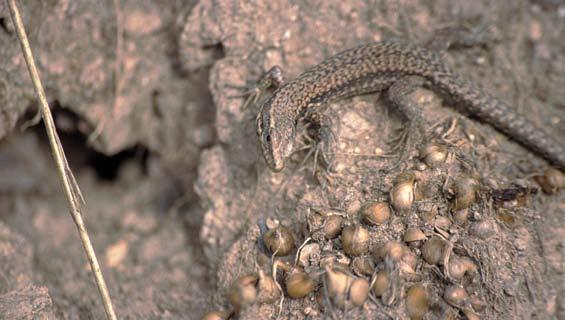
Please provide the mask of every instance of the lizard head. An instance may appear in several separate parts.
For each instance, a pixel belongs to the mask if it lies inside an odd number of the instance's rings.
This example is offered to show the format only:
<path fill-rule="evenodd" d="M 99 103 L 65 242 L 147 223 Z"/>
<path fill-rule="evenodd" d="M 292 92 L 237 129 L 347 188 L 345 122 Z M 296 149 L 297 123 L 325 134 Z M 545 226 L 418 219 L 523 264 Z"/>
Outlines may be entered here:
<path fill-rule="evenodd" d="M 259 140 L 264 158 L 268 166 L 272 171 L 279 172 L 284 168 L 286 159 L 290 156 L 293 150 L 293 146 L 295 135 L 295 124 L 292 120 L 282 116 L 279 116 L 272 110 L 270 98 L 262 106 L 257 118 L 257 131 Z"/>

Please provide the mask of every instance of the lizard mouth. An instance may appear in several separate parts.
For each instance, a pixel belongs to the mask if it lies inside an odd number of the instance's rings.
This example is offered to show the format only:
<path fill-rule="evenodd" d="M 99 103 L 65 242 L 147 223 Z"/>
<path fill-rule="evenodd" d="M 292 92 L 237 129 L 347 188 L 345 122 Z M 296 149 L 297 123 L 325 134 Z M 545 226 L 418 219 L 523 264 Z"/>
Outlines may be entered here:
<path fill-rule="evenodd" d="M 275 172 L 281 172 L 284 167 L 284 163 L 278 163 L 275 162 L 268 164 L 271 170 Z"/>
<path fill-rule="evenodd" d="M 264 148 L 263 152 L 263 156 L 267 165 L 272 171 L 277 172 L 281 172 L 284 167 L 284 161 L 281 161 L 281 159 L 277 159 L 275 155 L 269 150 Z"/>

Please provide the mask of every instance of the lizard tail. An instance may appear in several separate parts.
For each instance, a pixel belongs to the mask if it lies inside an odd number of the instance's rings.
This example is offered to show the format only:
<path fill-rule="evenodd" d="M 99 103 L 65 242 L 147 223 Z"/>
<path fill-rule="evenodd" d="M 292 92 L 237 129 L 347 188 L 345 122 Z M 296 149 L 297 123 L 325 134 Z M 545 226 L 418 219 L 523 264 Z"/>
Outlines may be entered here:
<path fill-rule="evenodd" d="M 472 83 L 452 74 L 448 77 L 439 77 L 433 80 L 438 86 L 449 93 L 459 102 L 463 103 L 463 108 L 475 116 L 502 132 L 515 141 L 547 160 L 547 161 L 563 170 L 565 169 L 565 147 L 551 135 L 536 126 L 524 116 L 518 113 L 508 105 L 487 93 L 482 89 Z"/>

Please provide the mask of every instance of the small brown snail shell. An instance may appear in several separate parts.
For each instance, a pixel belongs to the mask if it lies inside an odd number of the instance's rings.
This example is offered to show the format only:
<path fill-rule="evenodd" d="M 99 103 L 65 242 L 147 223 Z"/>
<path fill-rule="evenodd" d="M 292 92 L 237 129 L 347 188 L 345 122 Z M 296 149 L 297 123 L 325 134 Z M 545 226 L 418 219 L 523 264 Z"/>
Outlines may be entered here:
<path fill-rule="evenodd" d="M 261 269 L 259 272 L 259 280 L 257 285 L 258 289 L 258 293 L 257 300 L 260 303 L 272 303 L 276 301 L 280 298 L 281 293 L 274 279 L 270 275 L 266 275 Z"/>
<path fill-rule="evenodd" d="M 358 256 L 367 253 L 369 249 L 369 245 L 370 235 L 367 229 L 360 225 L 352 225 L 343 229 L 341 236 L 342 245 L 345 253 L 350 256 Z"/>
<path fill-rule="evenodd" d="M 349 298 L 352 303 L 356 306 L 362 306 L 366 300 L 368 296 L 369 290 L 369 283 L 366 279 L 362 278 L 356 278 L 352 283 L 349 292 Z"/>
<path fill-rule="evenodd" d="M 213 311 L 204 315 L 201 319 L 204 320 L 228 320 L 231 315 L 231 313 L 226 311 Z"/>
<path fill-rule="evenodd" d="M 416 284 L 409 288 L 406 295 L 406 306 L 407 312 L 411 320 L 418 320 L 423 319 L 424 315 L 428 312 L 430 304 L 430 299 L 429 294 L 425 287 L 421 284 Z"/>
<path fill-rule="evenodd" d="M 364 276 L 369 276 L 373 274 L 374 268 L 372 261 L 372 259 L 368 257 L 356 257 L 351 261 L 351 266 L 352 270 L 359 274 L 366 275 Z"/>
<path fill-rule="evenodd" d="M 340 212 L 330 210 L 328 211 L 315 211 L 315 213 L 309 216 L 308 220 L 309 224 L 310 231 L 314 239 L 322 237 L 325 239 L 330 240 L 336 238 L 340 233 L 342 229 L 342 224 L 344 220 L 343 214 Z"/>
<path fill-rule="evenodd" d="M 420 159 L 427 165 L 432 168 L 439 166 L 445 162 L 447 158 L 448 152 L 447 148 L 443 145 L 433 142 L 429 142 L 423 146 L 420 150 Z"/>
<path fill-rule="evenodd" d="M 413 227 L 407 229 L 404 235 L 404 241 L 408 243 L 414 242 L 418 242 L 426 239 L 427 238 L 425 234 L 418 228 Z"/>
<path fill-rule="evenodd" d="M 385 259 L 388 259 L 393 262 L 398 264 L 400 270 L 402 275 L 409 276 L 413 275 L 416 267 L 418 263 L 418 257 L 404 244 L 400 242 L 396 241 L 391 241 L 377 247 L 373 252 L 373 256 L 377 261 Z"/>
<path fill-rule="evenodd" d="M 320 243 L 316 242 L 302 245 L 300 250 L 297 254 L 296 260 L 298 265 L 302 267 L 306 267 L 310 266 L 312 262 L 317 261 L 320 257 L 321 252 L 321 248 Z"/>
<path fill-rule="evenodd" d="M 361 306 L 367 298 L 369 289 L 369 284 L 367 280 L 362 278 L 355 278 L 352 276 L 336 269 L 336 270 L 326 265 L 325 269 L 326 273 L 326 282 L 328 293 L 332 300 L 338 307 L 342 308 L 358 306 Z"/>
<path fill-rule="evenodd" d="M 416 175 L 413 173 L 404 173 L 399 175 L 396 179 L 394 184 L 390 192 L 390 197 L 391 203 L 394 209 L 401 212 L 411 209 L 413 204 L 415 200 L 415 189 Z"/>
<path fill-rule="evenodd" d="M 342 229 L 342 223 L 344 219 L 342 216 L 338 215 L 331 215 L 326 218 L 323 228 L 323 232 L 325 236 L 325 238 L 329 240 L 332 239 L 336 238 L 340 233 Z"/>
<path fill-rule="evenodd" d="M 421 162 L 420 162 L 416 164 L 415 169 L 419 171 L 423 171 L 427 169 L 428 169 L 428 167 L 425 163 Z"/>
<path fill-rule="evenodd" d="M 467 293 L 464 288 L 458 285 L 451 285 L 445 289 L 444 295 L 444 299 L 451 305 L 457 308 L 463 308 L 468 303 L 469 297 Z"/>
<path fill-rule="evenodd" d="M 450 227 L 452 223 L 450 219 L 448 217 L 442 216 L 436 216 L 434 220 L 434 226 L 440 229 L 446 230 Z"/>
<path fill-rule="evenodd" d="M 360 212 L 361 220 L 365 223 L 371 225 L 381 225 L 387 222 L 391 215 L 391 211 L 388 203 L 384 202 L 373 202 L 365 205 L 361 208 Z"/>
<path fill-rule="evenodd" d="M 456 211 L 468 208 L 476 201 L 476 194 L 479 185 L 477 180 L 473 178 L 466 176 L 461 176 L 456 179 L 454 183 L 453 189 L 455 196 L 452 203 L 452 210 Z"/>
<path fill-rule="evenodd" d="M 347 292 L 351 284 L 352 280 L 348 275 L 342 272 L 338 271 L 334 271 L 330 266 L 325 267 L 326 275 L 326 284 L 328 293 L 334 302 L 341 307 L 345 306 Z"/>
<path fill-rule="evenodd" d="M 388 289 L 390 285 L 390 278 L 389 274 L 385 270 L 381 270 L 376 274 L 374 282 L 372 288 L 373 294 L 377 297 L 381 297 Z"/>
<path fill-rule="evenodd" d="M 446 244 L 445 240 L 441 239 L 437 237 L 432 237 L 425 242 L 421 248 L 422 252 L 422 256 L 424 260 L 430 264 L 435 265 L 441 264 L 444 256 L 444 251 Z"/>
<path fill-rule="evenodd" d="M 381 260 L 387 257 L 395 262 L 399 262 L 402 258 L 408 248 L 402 243 L 397 241 L 390 241 L 383 244 L 376 248 L 377 249 L 373 252 L 373 256 L 378 260 Z"/>
<path fill-rule="evenodd" d="M 277 256 L 285 256 L 291 253 L 294 248 L 295 244 L 294 238 L 292 234 L 289 229 L 281 225 L 277 227 L 269 230 L 263 235 L 263 240 L 267 247 L 271 252 Z"/>
<path fill-rule="evenodd" d="M 485 240 L 497 234 L 498 232 L 498 227 L 495 221 L 490 219 L 483 219 L 485 220 L 478 221 L 472 224 L 469 231 L 472 235 Z"/>
<path fill-rule="evenodd" d="M 310 293 L 315 289 L 315 282 L 310 276 L 300 269 L 296 268 L 287 277 L 285 282 L 288 296 L 292 298 L 302 298 L 306 296 Z"/>
<path fill-rule="evenodd" d="M 456 280 L 460 280 L 467 274 L 472 275 L 477 273 L 478 269 L 474 262 L 470 259 L 466 257 L 460 257 L 453 255 L 449 259 L 448 268 L 449 274 L 452 278 Z"/>
<path fill-rule="evenodd" d="M 565 175 L 560 170 L 553 168 L 549 168 L 544 171 L 544 174 L 540 176 L 536 176 L 535 179 L 545 193 L 551 194 L 555 193 L 561 189 L 565 188 Z"/>
<path fill-rule="evenodd" d="M 236 313 L 239 313 L 241 309 L 255 302 L 258 294 L 256 284 L 257 286 L 258 276 L 254 274 L 240 276 L 232 285 L 228 293 L 228 298 L 233 307 Z"/>

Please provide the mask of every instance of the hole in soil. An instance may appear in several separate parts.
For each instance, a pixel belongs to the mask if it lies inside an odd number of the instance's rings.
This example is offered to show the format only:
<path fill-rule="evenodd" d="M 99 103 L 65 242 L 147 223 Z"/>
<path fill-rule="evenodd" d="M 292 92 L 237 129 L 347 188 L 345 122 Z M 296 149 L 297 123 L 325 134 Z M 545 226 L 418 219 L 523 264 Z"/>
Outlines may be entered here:
<path fill-rule="evenodd" d="M 109 181 L 113 181 L 118 177 L 119 171 L 124 164 L 129 161 L 134 161 L 139 162 L 144 174 L 146 169 L 146 163 L 148 152 L 144 147 L 138 146 L 134 146 L 112 156 L 108 156 L 91 149 L 87 165 L 94 169 L 99 179 Z"/>
<path fill-rule="evenodd" d="M 225 51 L 224 47 L 222 43 L 219 43 L 217 44 L 205 46 L 203 48 L 204 50 L 211 51 L 214 60 L 219 60 L 224 58 L 225 56 Z"/>
<path fill-rule="evenodd" d="M 135 165 L 144 176 L 147 172 L 147 161 L 149 154 L 148 150 L 144 146 L 138 145 L 125 149 L 114 155 L 107 155 L 96 150 L 88 144 L 88 134 L 93 130 L 89 124 L 79 115 L 71 111 L 60 106 L 59 102 L 53 102 L 52 112 L 56 127 L 67 158 L 72 169 L 78 171 L 87 168 L 93 169 L 98 179 L 106 181 L 114 181 L 119 177 L 120 171 L 126 163 Z M 41 138 L 46 140 L 43 145 L 47 146 L 48 144 L 43 124 L 34 126 Z"/>
<path fill-rule="evenodd" d="M 11 34 L 10 30 L 8 28 L 7 23 L 7 19 L 4 17 L 0 17 L 0 29 L 1 29 L 8 34 Z"/>

